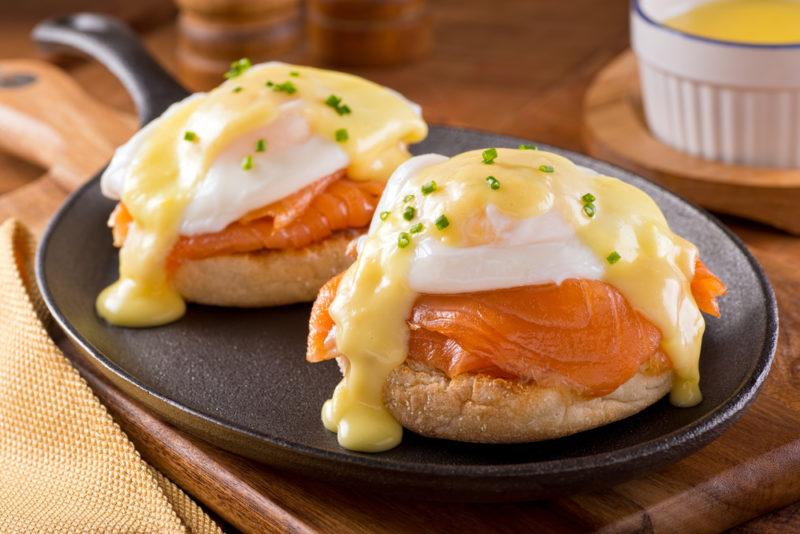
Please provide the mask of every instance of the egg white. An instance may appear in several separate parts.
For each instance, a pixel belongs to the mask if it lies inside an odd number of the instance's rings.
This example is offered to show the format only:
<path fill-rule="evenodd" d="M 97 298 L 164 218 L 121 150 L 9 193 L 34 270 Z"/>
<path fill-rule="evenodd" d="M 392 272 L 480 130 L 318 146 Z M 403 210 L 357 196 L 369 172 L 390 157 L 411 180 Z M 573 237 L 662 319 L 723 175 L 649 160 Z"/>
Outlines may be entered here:
<path fill-rule="evenodd" d="M 575 231 L 556 210 L 552 209 L 541 215 L 520 220 L 509 219 L 491 205 L 487 205 L 486 214 L 498 238 L 493 244 L 464 247 L 446 245 L 434 237 L 424 235 L 417 239 L 408 279 L 409 287 L 419 293 L 437 294 L 481 291 L 550 283 L 558 284 L 569 278 L 602 279 L 605 267 L 590 248 L 583 244 Z M 435 154 L 428 154 L 412 158 L 397 168 L 388 183 L 370 228 L 374 228 L 381 222 L 378 215 L 399 202 L 405 192 L 405 186 L 418 172 L 449 158 Z M 593 173 L 588 168 L 584 172 Z"/>
<path fill-rule="evenodd" d="M 212 163 L 183 214 L 180 233 L 187 236 L 220 231 L 249 212 L 279 200 L 328 175 L 348 166 L 350 157 L 336 143 L 314 134 L 302 112 L 302 101 L 292 101 L 280 106 L 276 119 L 239 137 L 222 150 Z M 146 126 L 118 150 L 101 179 L 103 194 L 114 199 L 121 199 L 127 174 L 135 167 L 136 155 L 152 131 L 163 119 L 159 118 Z M 254 155 L 254 166 L 248 170 L 242 169 L 242 160 L 248 155 Z M 268 148 L 265 152 L 253 153 L 258 139 L 265 139 Z M 166 112 L 165 117 L 197 96 L 193 95 L 180 103 L 174 105 Z"/>

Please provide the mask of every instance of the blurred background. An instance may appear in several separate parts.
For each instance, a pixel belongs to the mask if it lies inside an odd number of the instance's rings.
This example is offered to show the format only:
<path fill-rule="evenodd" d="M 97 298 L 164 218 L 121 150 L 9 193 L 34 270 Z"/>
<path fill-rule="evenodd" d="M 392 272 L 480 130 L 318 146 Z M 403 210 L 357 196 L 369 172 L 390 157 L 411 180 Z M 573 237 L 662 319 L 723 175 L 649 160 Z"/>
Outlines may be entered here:
<path fill-rule="evenodd" d="M 628 46 L 628 0 L 496 0 L 390 0 L 377 2 L 360 0 L 179 0 L 176 4 L 167 0 L 34 0 L 26 2 L 4 1 L 0 3 L 0 58 L 37 57 L 37 52 L 29 36 L 32 27 L 43 18 L 79 11 L 94 11 L 112 14 L 125 20 L 144 37 L 150 50 L 191 89 L 206 89 L 217 84 L 230 61 L 246 55 L 255 61 L 275 59 L 340 67 L 395 88 L 423 106 L 428 122 L 470 125 L 577 149 L 582 92 L 594 73 Z M 90 94 L 113 106 L 130 112 L 133 105 L 116 80 L 105 70 L 81 61 L 56 58 Z M 494 97 L 500 89 L 504 98 Z"/>

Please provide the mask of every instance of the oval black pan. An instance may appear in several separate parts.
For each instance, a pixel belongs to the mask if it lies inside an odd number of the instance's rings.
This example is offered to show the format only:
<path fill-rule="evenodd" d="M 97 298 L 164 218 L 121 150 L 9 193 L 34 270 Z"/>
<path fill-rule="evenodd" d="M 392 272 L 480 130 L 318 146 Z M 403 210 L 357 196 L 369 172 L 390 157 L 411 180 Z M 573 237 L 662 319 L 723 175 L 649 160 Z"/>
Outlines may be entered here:
<path fill-rule="evenodd" d="M 614 483 L 668 464 L 706 444 L 734 422 L 754 397 L 768 372 L 776 346 L 778 320 L 774 294 L 760 267 L 739 240 L 710 215 L 640 177 L 582 155 L 542 145 L 602 174 L 616 176 L 645 190 L 658 202 L 675 231 L 697 244 L 707 265 L 728 284 L 729 294 L 722 301 L 722 320 L 708 319 L 701 361 L 703 403 L 690 409 L 673 408 L 665 399 L 632 418 L 567 438 L 525 445 L 476 445 L 429 439 L 406 432 L 402 444 L 392 451 L 370 455 L 343 450 L 321 424 L 319 414 L 322 402 L 330 395 L 340 376 L 334 363 L 306 365 L 304 357 L 309 305 L 245 311 L 191 305 L 185 318 L 171 325 L 145 330 L 115 328 L 105 323 L 93 312 L 96 294 L 115 277 L 118 258 L 105 223 L 113 203 L 101 196 L 97 177 L 73 194 L 54 219 L 40 243 L 37 260 L 37 279 L 50 311 L 72 341 L 86 353 L 97 370 L 169 422 L 223 448 L 275 466 L 344 483 L 358 483 L 385 490 L 442 499 L 513 500 L 542 497 Z M 515 147 L 526 140 L 455 128 L 433 127 L 428 140 L 412 148 L 415 153 L 436 152 L 449 155 L 480 147 Z"/>

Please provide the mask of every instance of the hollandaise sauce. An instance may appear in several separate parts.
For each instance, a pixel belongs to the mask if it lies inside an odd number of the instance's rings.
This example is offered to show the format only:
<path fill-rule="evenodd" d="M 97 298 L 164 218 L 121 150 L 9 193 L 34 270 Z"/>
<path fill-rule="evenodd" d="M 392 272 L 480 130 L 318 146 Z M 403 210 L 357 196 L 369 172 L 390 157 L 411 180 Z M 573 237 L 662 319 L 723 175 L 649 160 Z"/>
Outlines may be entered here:
<path fill-rule="evenodd" d="M 427 129 L 416 108 L 393 91 L 352 75 L 318 69 L 278 63 L 251 66 L 245 61 L 239 61 L 228 75 L 229 80 L 208 94 L 197 94 L 175 105 L 141 132 L 130 164 L 126 167 L 121 199 L 134 220 L 120 254 L 119 280 L 104 290 L 97 298 L 96 307 L 99 314 L 112 324 L 136 327 L 160 325 L 178 319 L 185 311 L 184 301 L 170 284 L 166 261 L 179 235 L 182 217 L 215 158 L 236 140 L 274 120 L 290 105 L 295 112 L 298 107 L 314 135 L 337 145 L 346 153 L 348 178 L 356 180 L 385 180 L 398 165 L 409 157 L 406 146 L 425 137 Z M 257 170 L 260 157 L 270 149 L 263 139 L 242 161 L 243 172 Z"/>
<path fill-rule="evenodd" d="M 368 235 L 361 240 L 358 258 L 344 276 L 330 308 L 338 353 L 344 356 L 344 377 L 322 409 L 322 419 L 327 429 L 337 432 L 339 443 L 345 448 L 368 452 L 383 451 L 400 443 L 402 428 L 383 405 L 382 390 L 387 376 L 406 359 L 409 328 L 406 322 L 418 295 L 408 282 L 417 247 L 428 238 L 449 247 L 475 247 L 493 243 L 500 237 L 488 219 L 497 213 L 514 222 L 557 213 L 602 263 L 600 278 L 616 288 L 662 332 L 662 348 L 672 362 L 674 375 L 671 402 L 682 407 L 700 402 L 698 361 L 705 323 L 690 291 L 697 257 L 697 248 L 672 232 L 659 208 L 646 193 L 617 179 L 590 174 L 559 155 L 531 149 L 492 149 L 469 152 L 419 168 L 397 183 L 392 177 Z"/>
<path fill-rule="evenodd" d="M 701 3 L 683 13 L 664 21 L 667 26 L 692 34 L 719 40 L 758 44 L 787 44 L 800 42 L 800 0 L 713 0 Z"/>

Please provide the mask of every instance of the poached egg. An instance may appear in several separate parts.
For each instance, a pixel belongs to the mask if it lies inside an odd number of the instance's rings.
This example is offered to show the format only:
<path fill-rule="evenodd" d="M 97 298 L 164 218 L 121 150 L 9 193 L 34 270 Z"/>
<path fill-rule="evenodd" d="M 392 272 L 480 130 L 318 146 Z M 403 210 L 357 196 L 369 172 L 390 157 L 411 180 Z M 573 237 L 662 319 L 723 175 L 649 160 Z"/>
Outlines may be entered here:
<path fill-rule="evenodd" d="M 403 429 L 383 404 L 382 387 L 389 374 L 407 358 L 409 328 L 407 321 L 418 294 L 464 293 L 561 282 L 568 278 L 600 280 L 614 287 L 662 333 L 661 348 L 672 363 L 674 376 L 671 400 L 675 405 L 690 406 L 700 401 L 698 361 L 705 322 L 691 292 L 698 249 L 672 232 L 659 208 L 646 193 L 622 181 L 582 169 L 562 156 L 537 150 L 490 149 L 463 153 L 451 158 L 433 154 L 412 158 L 398 168 L 388 183 L 367 235 L 359 240 L 357 261 L 344 273 L 328 312 L 334 321 L 336 349 L 346 360 L 345 376 L 321 411 L 324 426 L 337 434 L 340 445 L 353 451 L 378 452 L 399 444 Z"/>
<path fill-rule="evenodd" d="M 120 279 L 100 293 L 95 306 L 99 314 L 112 324 L 123 326 L 154 326 L 178 319 L 185 311 L 185 302 L 171 285 L 166 268 L 166 259 L 179 237 L 218 232 L 250 212 L 284 198 L 343 168 L 350 180 L 386 180 L 393 170 L 409 157 L 407 144 L 423 140 L 428 130 L 418 107 L 392 90 L 349 74 L 273 62 L 254 66 L 239 62 L 230 79 L 209 93 L 198 93 L 170 107 L 162 116 L 149 124 L 118 150 L 101 180 L 103 194 L 122 202 L 134 221 L 120 252 Z"/>

